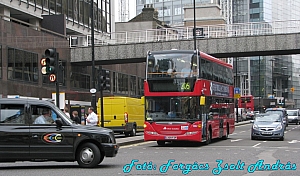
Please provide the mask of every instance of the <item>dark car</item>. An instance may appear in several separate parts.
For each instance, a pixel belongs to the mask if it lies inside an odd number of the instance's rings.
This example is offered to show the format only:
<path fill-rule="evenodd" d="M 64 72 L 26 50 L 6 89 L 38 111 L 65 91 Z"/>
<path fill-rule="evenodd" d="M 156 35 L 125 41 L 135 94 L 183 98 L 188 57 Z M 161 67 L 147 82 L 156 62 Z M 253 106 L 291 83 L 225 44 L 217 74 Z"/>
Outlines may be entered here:
<path fill-rule="evenodd" d="M 283 120 L 285 127 L 284 126 L 285 130 L 287 126 L 288 128 L 288 116 L 287 112 L 285 108 L 267 108 L 265 111 L 265 113 L 276 114 L 280 114 L 283 118 Z"/>
<path fill-rule="evenodd" d="M 282 118 L 282 116 L 278 114 L 261 114 L 256 116 L 255 120 L 251 120 L 250 122 L 254 124 L 253 125 L 251 131 L 251 140 L 258 139 L 256 138 L 261 138 L 274 139 L 272 138 L 278 139 L 283 141 L 284 139 L 284 126 Z"/>
<path fill-rule="evenodd" d="M 41 100 L 17 99 L 0 99 L 1 110 L 0 111 L 0 162 L 33 161 L 77 161 L 81 167 L 94 167 L 101 163 L 105 157 L 116 157 L 119 147 L 117 144 L 112 130 L 95 126 L 87 126 L 76 124 L 61 111 L 60 109 L 50 102 Z"/>

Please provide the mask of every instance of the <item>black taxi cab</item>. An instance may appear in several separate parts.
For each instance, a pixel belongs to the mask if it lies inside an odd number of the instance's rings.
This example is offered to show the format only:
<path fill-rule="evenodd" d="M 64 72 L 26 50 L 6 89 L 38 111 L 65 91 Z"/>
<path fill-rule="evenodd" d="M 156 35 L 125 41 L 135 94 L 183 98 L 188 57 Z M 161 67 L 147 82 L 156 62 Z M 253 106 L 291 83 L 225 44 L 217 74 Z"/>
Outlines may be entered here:
<path fill-rule="evenodd" d="M 112 130 L 95 126 L 88 126 L 76 124 L 57 107 L 51 102 L 43 100 L 19 99 L 20 98 L 12 99 L 0 98 L 0 104 L 1 108 L 0 113 L 0 162 L 33 161 L 56 161 L 60 162 L 65 161 L 76 161 L 82 167 L 95 167 L 103 161 L 104 157 L 114 157 L 117 155 L 119 147 L 116 142 L 114 134 Z"/>

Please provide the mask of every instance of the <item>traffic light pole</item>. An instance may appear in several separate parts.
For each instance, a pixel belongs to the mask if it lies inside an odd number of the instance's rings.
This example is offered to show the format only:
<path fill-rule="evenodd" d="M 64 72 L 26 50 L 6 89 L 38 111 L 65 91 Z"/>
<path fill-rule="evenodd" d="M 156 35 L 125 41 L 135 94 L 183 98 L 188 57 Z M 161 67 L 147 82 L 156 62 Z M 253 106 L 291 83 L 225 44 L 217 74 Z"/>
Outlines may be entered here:
<path fill-rule="evenodd" d="M 90 0 L 91 10 L 91 34 L 92 54 L 91 52 L 92 56 L 92 88 L 94 89 L 96 88 L 95 79 L 95 63 L 94 46 L 94 15 L 93 11 L 94 13 L 93 7 L 94 1 L 92 0 Z M 92 94 L 91 104 L 94 109 L 95 113 L 96 111 L 96 94 Z"/>
<path fill-rule="evenodd" d="M 60 108 L 60 104 L 59 106 L 60 103 L 59 98 L 60 93 L 59 90 L 59 84 L 58 79 L 57 77 L 55 82 L 56 86 L 56 104 L 58 108 Z M 59 67 L 59 53 L 56 52 L 56 48 L 55 50 L 56 56 L 56 62 L 55 60 L 56 64 L 55 62 L 56 66 L 56 75 L 58 76 L 59 69 L 58 71 Z"/>
<path fill-rule="evenodd" d="M 104 109 L 103 103 L 104 105 L 103 94 L 103 89 L 101 83 L 102 85 L 101 81 L 101 76 L 103 76 L 102 66 L 99 66 L 99 73 L 101 73 L 101 75 L 99 75 L 100 79 L 97 80 L 99 80 L 98 83 L 99 84 L 101 85 L 97 87 L 99 87 L 100 95 L 100 101 L 101 117 L 101 127 L 104 127 L 104 112 L 103 107 Z"/>

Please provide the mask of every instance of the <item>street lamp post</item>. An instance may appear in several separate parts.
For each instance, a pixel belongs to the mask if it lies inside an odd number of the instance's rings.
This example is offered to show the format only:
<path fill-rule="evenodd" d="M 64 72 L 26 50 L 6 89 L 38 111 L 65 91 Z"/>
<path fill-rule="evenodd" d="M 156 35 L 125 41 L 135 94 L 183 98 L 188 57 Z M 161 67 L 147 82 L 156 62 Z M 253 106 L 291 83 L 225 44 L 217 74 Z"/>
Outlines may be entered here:
<path fill-rule="evenodd" d="M 286 78 L 286 87 L 285 85 L 286 89 L 285 87 L 283 92 L 282 90 L 283 102 L 283 106 L 285 109 L 286 105 L 286 98 L 287 98 L 289 97 L 285 95 L 289 93 L 287 92 L 288 86 L 288 75 L 283 74 L 285 75 L 283 76 L 286 76 L 287 80 Z M 287 67 L 281 67 L 281 69 L 286 70 L 287 70 Z"/>
<path fill-rule="evenodd" d="M 272 64 L 271 67 L 271 79 L 272 83 L 271 84 L 272 88 L 271 93 L 273 97 L 274 90 L 274 86 L 273 88 L 274 85 L 274 83 L 273 76 L 274 78 L 273 74 L 274 70 L 273 71 L 274 67 L 274 63 L 275 59 L 272 59 L 270 60 Z M 274 96 L 275 96 L 275 95 L 274 94 Z"/>
<path fill-rule="evenodd" d="M 237 64 L 238 64 L 237 60 L 238 60 L 236 56 L 235 61 L 235 70 L 236 74 L 234 75 L 236 75 L 235 80 L 235 87 L 237 87 L 237 83 L 238 81 L 237 76 L 238 78 L 238 74 L 237 71 L 238 73 L 238 68 Z M 235 106 L 236 104 L 236 123 L 238 123 L 238 100 L 236 97 L 235 102 L 236 100 Z"/>
<path fill-rule="evenodd" d="M 261 109 L 261 89 L 260 78 L 261 80 L 260 74 L 261 68 L 260 67 L 260 63 L 261 59 L 259 55 L 259 61 L 258 66 L 259 64 L 259 72 L 258 70 L 259 74 L 258 76 L 259 78 L 258 77 L 259 85 L 259 95 L 258 93 L 259 99 L 259 104 L 258 109 L 260 113 Z"/>
<path fill-rule="evenodd" d="M 193 1 L 194 15 L 194 28 L 193 32 L 194 44 L 194 50 L 196 51 L 197 48 L 196 43 L 196 11 L 195 4 L 195 0 Z"/>
<path fill-rule="evenodd" d="M 91 15 L 91 40 L 92 48 L 91 46 L 92 52 L 92 81 L 92 89 L 95 89 L 96 85 L 95 84 L 95 63 L 94 46 L 94 12 L 93 14 L 94 10 L 93 5 L 94 5 L 93 0 L 90 0 L 91 8 L 91 13 L 90 11 Z M 91 105 L 94 109 L 95 112 L 96 110 L 96 92 L 94 93 L 92 93 Z"/>

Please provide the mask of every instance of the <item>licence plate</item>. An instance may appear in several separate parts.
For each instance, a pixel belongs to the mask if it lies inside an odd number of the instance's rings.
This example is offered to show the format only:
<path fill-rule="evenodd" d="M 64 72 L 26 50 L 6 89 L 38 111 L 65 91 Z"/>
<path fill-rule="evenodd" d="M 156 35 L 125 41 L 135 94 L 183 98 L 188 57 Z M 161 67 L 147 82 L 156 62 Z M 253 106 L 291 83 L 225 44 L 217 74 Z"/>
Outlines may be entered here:
<path fill-rule="evenodd" d="M 272 134 L 272 132 L 262 132 L 262 134 Z"/>
<path fill-rule="evenodd" d="M 178 138 L 176 137 L 178 136 L 165 136 L 165 139 L 173 139 L 173 140 Z"/>

